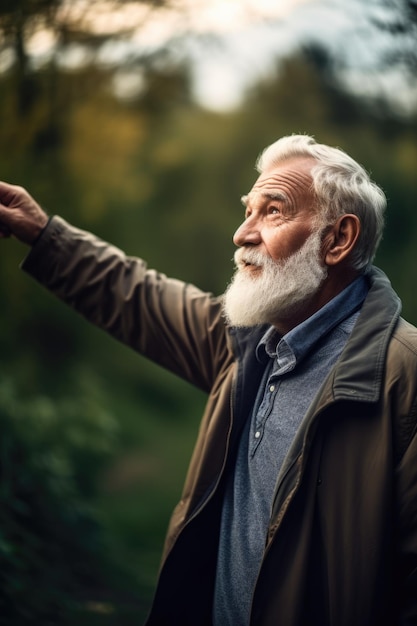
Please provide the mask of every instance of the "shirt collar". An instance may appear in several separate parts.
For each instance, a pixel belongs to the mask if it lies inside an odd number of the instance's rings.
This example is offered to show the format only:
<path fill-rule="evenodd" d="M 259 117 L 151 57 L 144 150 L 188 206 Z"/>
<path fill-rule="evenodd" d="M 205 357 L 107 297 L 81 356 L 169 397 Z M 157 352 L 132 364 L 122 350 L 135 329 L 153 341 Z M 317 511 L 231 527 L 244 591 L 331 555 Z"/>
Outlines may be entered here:
<path fill-rule="evenodd" d="M 283 367 L 294 367 L 311 349 L 318 340 L 348 318 L 361 307 L 369 288 L 365 276 L 361 275 L 330 301 L 310 317 L 281 337 L 274 327 L 269 328 L 258 343 L 256 350 L 257 359 L 262 363 L 268 357 L 277 359 Z M 349 333 L 353 328 L 346 328 Z"/>

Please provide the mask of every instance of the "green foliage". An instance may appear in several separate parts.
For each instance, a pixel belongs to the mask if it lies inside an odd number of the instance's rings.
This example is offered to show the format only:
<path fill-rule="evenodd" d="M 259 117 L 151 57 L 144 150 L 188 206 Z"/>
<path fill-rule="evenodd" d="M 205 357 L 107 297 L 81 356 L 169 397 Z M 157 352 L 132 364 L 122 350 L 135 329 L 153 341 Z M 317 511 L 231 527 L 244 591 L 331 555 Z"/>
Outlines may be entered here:
<path fill-rule="evenodd" d="M 89 498 L 93 490 L 98 468 L 114 454 L 117 440 L 117 427 L 111 416 L 94 402 L 94 396 L 78 395 L 74 397 L 55 400 L 41 396 L 22 398 L 12 379 L 4 378 L 0 384 L 0 417 L 1 433 L 0 458 L 0 624 L 67 624 L 70 613 L 81 601 L 83 587 L 98 583 L 101 578 L 98 573 L 102 563 L 100 534 Z"/>

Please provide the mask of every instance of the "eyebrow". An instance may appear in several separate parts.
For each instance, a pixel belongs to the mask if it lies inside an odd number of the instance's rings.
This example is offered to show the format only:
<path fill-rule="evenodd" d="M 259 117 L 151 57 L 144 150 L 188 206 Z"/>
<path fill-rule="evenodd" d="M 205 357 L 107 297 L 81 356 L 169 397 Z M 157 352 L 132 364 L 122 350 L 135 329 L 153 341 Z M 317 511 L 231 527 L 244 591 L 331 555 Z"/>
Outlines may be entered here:
<path fill-rule="evenodd" d="M 260 195 L 264 198 L 272 200 L 276 200 L 285 202 L 288 200 L 287 195 L 281 192 L 272 192 L 270 193 L 261 193 Z M 249 197 L 250 193 L 245 195 L 241 196 L 241 203 L 246 207 L 248 204 Z"/>

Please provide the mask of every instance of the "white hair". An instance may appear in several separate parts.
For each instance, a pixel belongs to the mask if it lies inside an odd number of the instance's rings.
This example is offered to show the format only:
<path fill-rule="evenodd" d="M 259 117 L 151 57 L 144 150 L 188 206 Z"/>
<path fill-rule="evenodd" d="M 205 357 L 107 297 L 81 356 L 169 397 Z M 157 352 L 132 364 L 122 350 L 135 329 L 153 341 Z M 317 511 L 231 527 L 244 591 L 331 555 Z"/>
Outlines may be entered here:
<path fill-rule="evenodd" d="M 316 207 L 319 223 L 323 225 L 331 224 L 339 217 L 348 213 L 354 214 L 360 219 L 361 231 L 352 255 L 352 266 L 356 269 L 366 269 L 372 262 L 381 239 L 384 226 L 384 215 L 387 203 L 385 195 L 381 188 L 374 183 L 364 168 L 341 149 L 317 143 L 314 138 L 307 135 L 292 135 L 281 138 L 266 148 L 257 159 L 256 168 L 261 173 L 295 157 L 311 157 L 318 163 L 312 168 L 313 188 L 316 199 Z"/>

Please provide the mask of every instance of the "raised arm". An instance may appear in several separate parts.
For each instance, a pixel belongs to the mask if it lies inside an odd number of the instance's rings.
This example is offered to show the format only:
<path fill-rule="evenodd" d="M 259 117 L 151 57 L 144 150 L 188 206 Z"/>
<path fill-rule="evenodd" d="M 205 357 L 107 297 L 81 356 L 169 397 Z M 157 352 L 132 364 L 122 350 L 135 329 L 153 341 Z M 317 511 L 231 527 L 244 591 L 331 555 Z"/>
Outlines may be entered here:
<path fill-rule="evenodd" d="M 147 268 L 146 262 L 139 258 L 129 257 L 121 250 L 90 233 L 76 228 L 57 216 L 50 218 L 35 200 L 21 187 L 0 182 L 0 237 L 14 236 L 21 241 L 32 246 L 21 267 L 51 292 L 80 313 L 91 322 L 157 363 L 205 390 L 209 389 L 220 361 L 226 357 L 225 331 L 220 300 L 190 285 Z"/>

